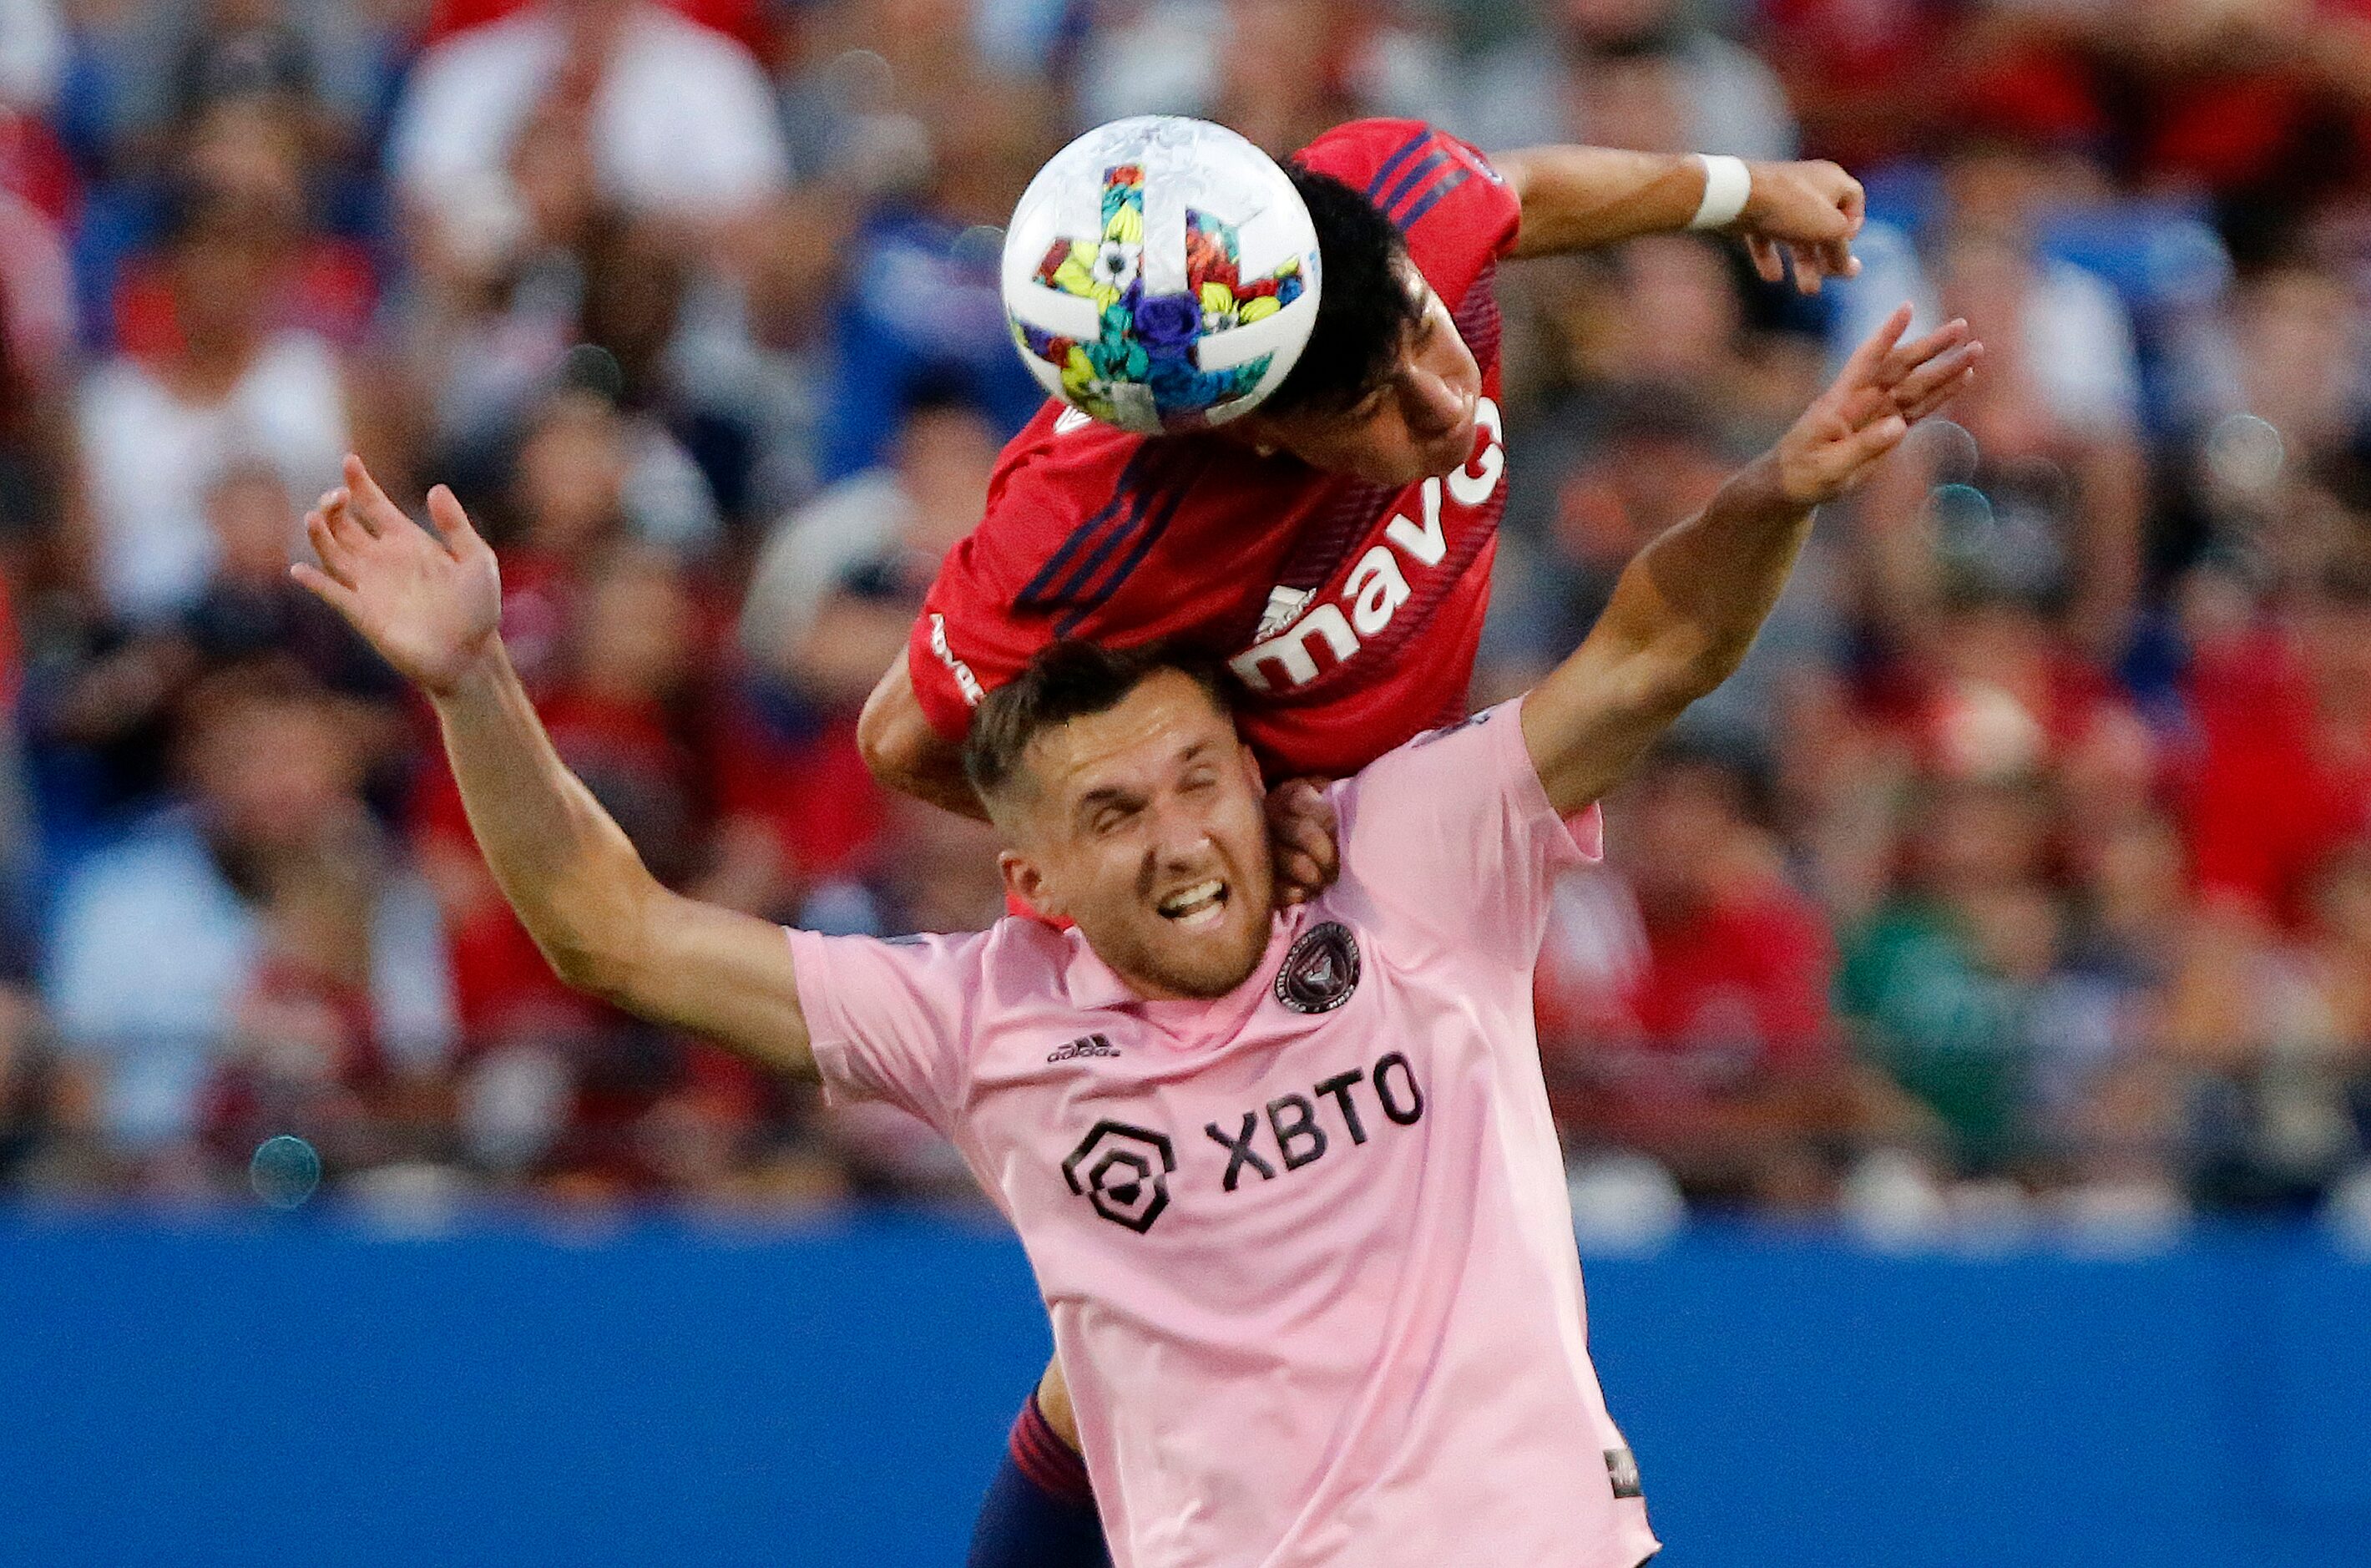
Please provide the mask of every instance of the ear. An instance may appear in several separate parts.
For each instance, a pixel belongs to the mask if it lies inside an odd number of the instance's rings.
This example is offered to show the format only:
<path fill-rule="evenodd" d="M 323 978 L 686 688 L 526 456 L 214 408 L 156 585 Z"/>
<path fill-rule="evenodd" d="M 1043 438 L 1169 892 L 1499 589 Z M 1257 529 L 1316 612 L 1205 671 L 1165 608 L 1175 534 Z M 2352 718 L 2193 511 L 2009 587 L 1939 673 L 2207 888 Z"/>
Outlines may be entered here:
<path fill-rule="evenodd" d="M 1255 795 L 1265 797 L 1266 791 L 1264 772 L 1253 749 L 1247 742 L 1239 742 L 1239 761 L 1245 772 L 1250 786 Z"/>
<path fill-rule="evenodd" d="M 1068 912 L 1058 902 L 1049 899 L 1043 873 L 1031 862 L 1015 851 L 1006 850 L 999 854 L 999 867 L 1002 885 L 1009 898 L 1041 917 L 1052 921 L 1067 920 Z"/>

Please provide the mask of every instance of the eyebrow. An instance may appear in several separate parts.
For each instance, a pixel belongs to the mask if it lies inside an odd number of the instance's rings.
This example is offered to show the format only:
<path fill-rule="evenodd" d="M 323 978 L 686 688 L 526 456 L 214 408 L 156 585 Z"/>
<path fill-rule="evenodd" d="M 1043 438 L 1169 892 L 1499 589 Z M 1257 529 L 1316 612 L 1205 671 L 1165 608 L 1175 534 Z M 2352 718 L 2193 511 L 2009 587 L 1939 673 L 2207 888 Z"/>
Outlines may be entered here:
<path fill-rule="evenodd" d="M 1104 785 L 1090 791 L 1081 796 L 1073 808 L 1073 816 L 1088 815 L 1105 805 L 1130 805 L 1136 800 L 1133 792 L 1120 785 Z M 1188 764 L 1203 758 L 1210 749 L 1210 743 L 1207 738 L 1193 742 L 1178 754 L 1178 763 Z"/>

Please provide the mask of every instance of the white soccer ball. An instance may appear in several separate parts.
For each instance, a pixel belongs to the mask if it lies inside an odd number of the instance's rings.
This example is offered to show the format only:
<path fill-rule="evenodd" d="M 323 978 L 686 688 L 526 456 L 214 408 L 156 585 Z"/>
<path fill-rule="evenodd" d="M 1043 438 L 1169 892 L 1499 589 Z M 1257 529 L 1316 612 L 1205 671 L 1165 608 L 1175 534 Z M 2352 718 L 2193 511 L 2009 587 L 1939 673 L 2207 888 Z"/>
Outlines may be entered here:
<path fill-rule="evenodd" d="M 1283 169 L 1253 144 L 1221 125 L 1181 117 L 1141 116 L 1111 122 L 1081 135 L 1049 160 L 1024 191 L 1007 231 L 1000 279 L 1007 315 L 1026 364 L 1049 392 L 1098 419 L 1143 435 L 1174 434 L 1216 425 L 1251 411 L 1274 391 L 1295 365 L 1314 323 L 1322 285 L 1314 225 Z"/>

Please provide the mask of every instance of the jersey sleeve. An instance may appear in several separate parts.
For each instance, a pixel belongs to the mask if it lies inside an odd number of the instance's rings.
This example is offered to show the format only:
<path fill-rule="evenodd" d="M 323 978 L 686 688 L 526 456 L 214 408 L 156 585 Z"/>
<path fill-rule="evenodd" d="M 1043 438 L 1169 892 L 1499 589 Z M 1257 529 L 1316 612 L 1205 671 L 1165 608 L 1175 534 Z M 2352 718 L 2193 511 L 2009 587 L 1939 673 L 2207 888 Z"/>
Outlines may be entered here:
<path fill-rule="evenodd" d="M 1489 268 L 1511 251 L 1521 223 L 1521 203 L 1485 155 L 1470 144 L 1418 120 L 1363 120 L 1329 130 L 1294 157 L 1302 167 L 1332 176 L 1361 192 L 1391 219 L 1403 235 L 1413 261 L 1452 311 Z"/>
<path fill-rule="evenodd" d="M 800 1000 L 827 1098 L 835 1103 L 878 1100 L 904 1109 L 952 1139 L 965 1095 L 971 1003 L 982 991 L 981 956 L 987 935 L 881 939 L 862 936 L 828 936 L 792 929 L 788 934 Z"/>
<path fill-rule="evenodd" d="M 1602 854 L 1602 821 L 1594 806 L 1568 824 L 1552 806 L 1521 737 L 1518 703 L 1510 701 L 1410 741 L 1335 786 L 1345 889 L 1374 905 L 1382 929 L 1419 929 L 1450 949 L 1482 951 L 1504 963 L 1528 970 L 1540 953 L 1556 877 Z"/>
<path fill-rule="evenodd" d="M 1005 449 L 980 521 L 945 556 L 909 635 L 907 663 L 919 703 L 935 730 L 950 742 L 961 742 L 973 710 L 989 691 L 1012 679 L 1038 650 L 1063 632 L 1064 589 L 1073 575 L 1104 565 L 1113 534 L 1127 522 L 1121 490 L 1135 470 L 1103 458 L 1067 459 L 1049 443 L 1063 440 L 1109 446 L 1123 434 L 1078 431 L 1065 436 L 1047 412 Z"/>

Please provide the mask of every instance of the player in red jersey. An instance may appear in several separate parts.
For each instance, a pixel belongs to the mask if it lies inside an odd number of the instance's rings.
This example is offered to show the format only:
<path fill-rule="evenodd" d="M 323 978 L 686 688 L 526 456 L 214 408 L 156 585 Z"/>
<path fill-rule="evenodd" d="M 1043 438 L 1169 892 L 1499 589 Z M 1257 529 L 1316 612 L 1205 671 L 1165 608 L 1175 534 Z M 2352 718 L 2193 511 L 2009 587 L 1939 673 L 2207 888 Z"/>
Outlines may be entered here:
<path fill-rule="evenodd" d="M 982 523 L 947 558 L 903 659 L 869 703 L 860 739 L 877 775 L 901 790 L 977 815 L 954 760 L 972 704 L 1054 636 L 1191 645 L 1227 659 L 1246 689 L 1244 729 L 1273 776 L 1345 774 L 1461 709 L 1486 603 L 1507 460 L 1498 403 L 1500 317 L 1492 286 L 1500 259 L 1565 252 L 1690 225 L 1706 194 L 1704 160 L 1562 146 L 1486 157 L 1456 138 L 1413 121 L 1361 121 L 1330 131 L 1291 159 L 1291 174 L 1317 227 L 1326 282 L 1313 333 L 1292 372 L 1266 404 L 1206 435 L 1146 438 L 1050 401 L 1001 455 Z M 1862 217 L 1859 185 L 1830 163 L 1750 165 L 1751 187 L 1734 222 L 1767 278 L 1791 250 L 1799 287 L 1853 268 L 1847 246 Z"/>
<path fill-rule="evenodd" d="M 1715 161 L 1580 147 L 1541 148 L 1490 157 L 1420 122 L 1371 120 L 1336 127 L 1291 158 L 1290 174 L 1317 230 L 1325 284 L 1311 340 L 1277 393 L 1252 412 L 1203 435 L 1144 437 L 1051 401 L 1002 453 L 982 522 L 945 561 L 902 659 L 869 701 L 859 736 L 868 762 L 886 784 L 970 815 L 980 814 L 957 762 L 971 708 L 1053 638 L 1185 645 L 1224 658 L 1240 681 L 1238 721 L 1271 779 L 1344 776 L 1426 729 L 1462 714 L 1487 601 L 1506 472 L 1496 270 L 1500 260 L 1569 252 L 1718 217 Z M 1023 1412 L 973 1551 L 973 1566 L 1088 1564 L 1104 1560 L 1058 1363 Z M 1798 288 L 1857 270 L 1848 248 L 1862 221 L 1861 187 L 1833 163 L 1747 165 L 1743 203 L 1720 226 L 1744 238 L 1764 278 L 1777 282 L 1790 259 Z"/>

